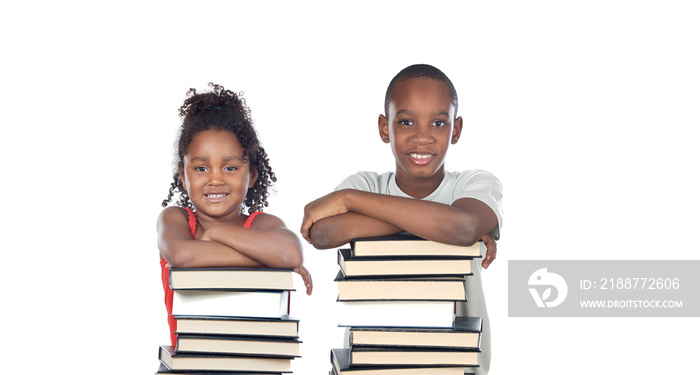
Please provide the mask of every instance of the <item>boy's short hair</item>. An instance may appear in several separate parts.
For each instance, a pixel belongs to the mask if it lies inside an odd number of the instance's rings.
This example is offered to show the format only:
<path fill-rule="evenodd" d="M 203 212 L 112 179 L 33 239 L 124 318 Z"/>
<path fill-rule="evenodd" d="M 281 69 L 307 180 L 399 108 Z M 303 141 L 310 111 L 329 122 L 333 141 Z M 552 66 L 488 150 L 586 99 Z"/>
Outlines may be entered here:
<path fill-rule="evenodd" d="M 455 108 L 455 118 L 457 115 L 458 101 L 456 89 L 455 88 L 451 81 L 442 71 L 435 67 L 427 64 L 416 64 L 407 67 L 400 71 L 391 81 L 387 89 L 385 97 L 385 115 L 388 115 L 388 109 L 390 104 L 394 99 L 396 93 L 395 91 L 395 87 L 398 83 L 409 79 L 422 77 L 434 79 L 446 83 L 450 92 L 452 99 L 452 103 Z"/>

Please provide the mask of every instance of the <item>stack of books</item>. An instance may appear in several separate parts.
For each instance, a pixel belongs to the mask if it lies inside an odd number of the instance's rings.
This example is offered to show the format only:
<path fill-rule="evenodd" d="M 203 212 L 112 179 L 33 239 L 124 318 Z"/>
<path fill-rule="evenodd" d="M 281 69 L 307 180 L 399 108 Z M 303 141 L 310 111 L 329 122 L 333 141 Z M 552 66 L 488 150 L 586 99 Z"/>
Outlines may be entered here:
<path fill-rule="evenodd" d="M 471 267 L 472 258 L 480 256 L 480 244 L 468 247 L 442 244 L 406 234 L 392 236 L 351 240 L 350 249 L 338 249 L 338 262 L 340 269 L 335 281 L 338 288 L 339 326 L 349 328 L 347 349 L 331 349 L 332 375 L 405 375 L 462 375 L 477 366 L 482 322 L 482 317 L 455 317 L 456 302 L 466 302 L 465 278 L 472 274 Z"/>
<path fill-rule="evenodd" d="M 300 341 L 298 337 L 298 320 L 289 318 L 290 294 L 293 289 L 293 270 L 262 268 L 182 269 L 172 268 L 170 272 L 171 288 L 174 292 L 173 313 L 177 322 L 177 346 L 161 346 L 159 351 L 160 367 L 156 374 L 184 374 L 235 373 L 278 374 L 291 372 L 291 361 L 300 355 Z"/>

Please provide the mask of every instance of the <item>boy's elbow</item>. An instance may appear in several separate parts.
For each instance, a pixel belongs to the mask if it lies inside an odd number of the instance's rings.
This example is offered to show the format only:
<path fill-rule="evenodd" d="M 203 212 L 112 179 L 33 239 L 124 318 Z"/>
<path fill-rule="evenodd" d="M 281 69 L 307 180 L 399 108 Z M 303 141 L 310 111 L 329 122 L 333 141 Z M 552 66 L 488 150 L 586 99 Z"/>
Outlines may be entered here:
<path fill-rule="evenodd" d="M 453 233 L 452 244 L 460 246 L 471 246 L 475 244 L 481 237 L 473 224 L 463 222 L 455 228 L 452 232 Z"/>
<path fill-rule="evenodd" d="M 462 233 L 456 240 L 456 245 L 462 246 L 466 246 L 466 247 L 474 245 L 480 238 L 481 237 L 476 236 L 475 232 L 471 231 L 473 232 Z"/>
<path fill-rule="evenodd" d="M 327 249 L 335 247 L 342 245 L 339 241 L 334 235 L 337 232 L 328 226 L 324 225 L 319 221 L 312 226 L 310 230 L 309 236 L 311 240 L 311 244 L 317 249 Z"/>

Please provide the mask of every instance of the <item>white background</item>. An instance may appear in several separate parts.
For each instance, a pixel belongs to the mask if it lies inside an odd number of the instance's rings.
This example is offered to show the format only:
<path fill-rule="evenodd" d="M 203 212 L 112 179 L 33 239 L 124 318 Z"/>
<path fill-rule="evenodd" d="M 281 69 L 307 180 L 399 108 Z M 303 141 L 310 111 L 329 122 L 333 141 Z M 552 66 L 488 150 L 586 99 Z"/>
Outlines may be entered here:
<path fill-rule="evenodd" d="M 448 170 L 479 168 L 491 171 L 504 182 L 505 221 L 497 259 L 483 275 L 493 332 L 492 374 L 537 373 L 542 374 L 697 373 L 699 318 L 507 318 L 507 260 L 512 259 L 699 259 L 697 238 L 699 199 L 697 135 L 700 97 L 699 7 L 692 1 L 480 2 L 354 2 L 343 5 L 320 2 L 150 2 L 67 2 L 4 4 L 0 12 L 2 133 L 0 152 L 4 214 L 2 221 L 2 373 L 69 370 L 73 373 L 155 373 L 158 348 L 169 341 L 159 275 L 155 222 L 171 180 L 172 147 L 179 122 L 177 111 L 189 87 L 204 89 L 210 80 L 245 94 L 261 139 L 279 179 L 269 209 L 297 232 L 305 203 L 330 191 L 342 178 L 359 170 L 392 170 L 392 154 L 375 130 L 387 83 L 403 66 L 428 62 L 442 69 L 455 83 L 465 127 L 460 143 L 449 150 Z M 293 314 L 302 320 L 303 357 L 294 361 L 294 374 L 326 374 L 330 368 L 329 348 L 342 346 L 342 333 L 334 324 L 336 253 L 305 247 L 306 264 L 315 279 L 315 292 L 310 298 L 299 290 L 293 297 Z"/>

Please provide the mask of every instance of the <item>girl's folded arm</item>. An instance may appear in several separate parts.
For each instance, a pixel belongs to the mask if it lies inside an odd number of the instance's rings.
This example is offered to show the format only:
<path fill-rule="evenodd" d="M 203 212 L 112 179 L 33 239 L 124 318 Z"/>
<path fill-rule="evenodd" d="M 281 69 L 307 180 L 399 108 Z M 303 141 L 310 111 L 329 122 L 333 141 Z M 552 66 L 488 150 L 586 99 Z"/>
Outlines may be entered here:
<path fill-rule="evenodd" d="M 208 267 L 260 267 L 261 263 L 249 257 L 222 243 L 211 241 L 193 240 L 191 235 L 189 226 L 181 208 L 175 207 L 169 207 L 162 211 L 157 221 L 158 245 L 161 255 L 173 267 L 187 268 Z"/>
<path fill-rule="evenodd" d="M 236 250 L 242 254 L 261 263 L 266 266 L 274 268 L 298 268 L 303 264 L 303 260 L 301 244 L 297 236 L 286 227 L 283 221 L 274 215 L 264 214 L 256 217 L 250 229 L 232 225 L 216 225 L 206 230 L 203 236 L 215 242 L 222 243 Z"/>

